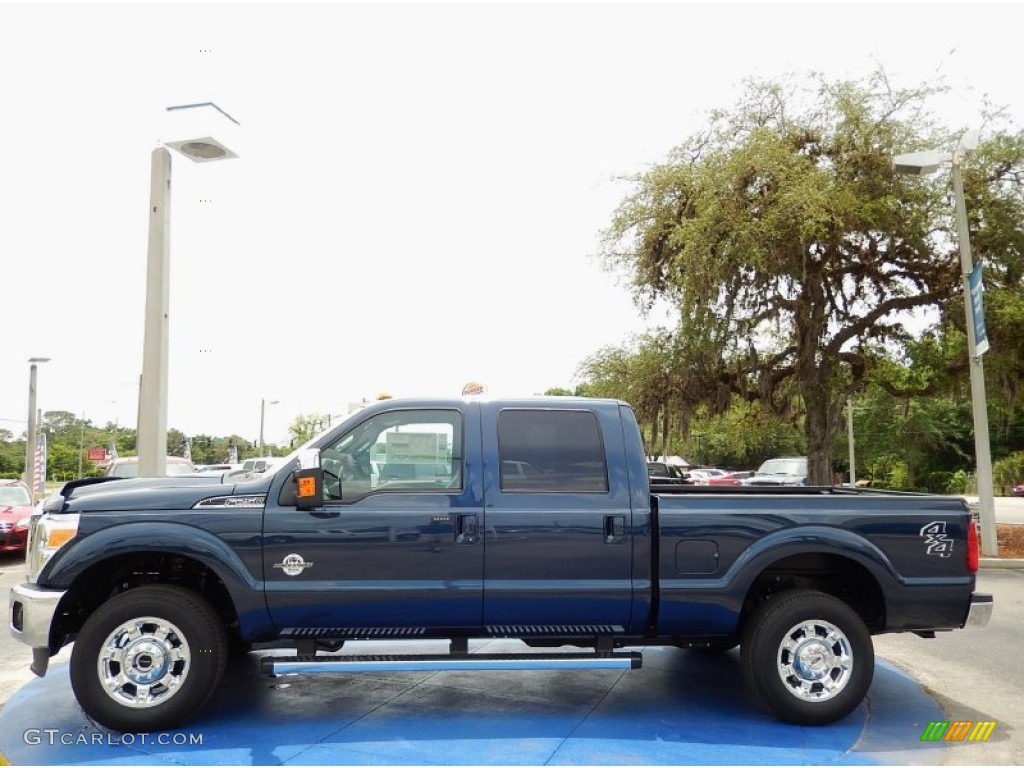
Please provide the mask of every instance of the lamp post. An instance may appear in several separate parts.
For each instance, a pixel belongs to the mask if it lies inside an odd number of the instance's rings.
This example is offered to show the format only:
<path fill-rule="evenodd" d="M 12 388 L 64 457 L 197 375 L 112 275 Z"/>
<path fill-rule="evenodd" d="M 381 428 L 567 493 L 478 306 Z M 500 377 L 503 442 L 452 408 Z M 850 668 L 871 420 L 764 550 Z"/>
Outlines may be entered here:
<path fill-rule="evenodd" d="M 854 415 L 853 401 L 852 397 L 847 397 L 847 416 L 848 438 L 849 470 L 849 484 L 851 488 L 856 488 L 855 462 L 855 440 L 853 419 Z"/>
<path fill-rule="evenodd" d="M 207 121 L 212 118 L 218 122 L 217 130 L 224 129 L 223 122 L 238 126 L 238 122 L 212 102 L 167 107 L 167 113 L 187 118 L 190 124 L 184 135 L 194 137 L 166 143 L 152 151 L 143 361 L 139 395 L 138 440 L 139 477 L 153 477 L 165 474 L 166 460 L 168 369 L 170 218 L 171 155 L 166 147 L 171 147 L 194 162 L 201 163 L 238 157 L 223 144 L 210 136 Z M 173 130 L 185 130 L 184 126 L 175 126 Z"/>
<path fill-rule="evenodd" d="M 30 365 L 29 403 L 28 428 L 26 447 L 26 460 L 24 476 L 25 483 L 28 487 L 33 503 L 35 500 L 35 451 L 38 438 L 37 433 L 38 426 L 36 401 L 37 397 L 37 364 L 49 362 L 51 358 L 39 357 L 33 357 L 28 360 Z"/>
<path fill-rule="evenodd" d="M 896 172 L 917 175 L 927 175 L 937 171 L 945 162 L 950 162 L 956 209 L 957 229 L 964 294 L 976 460 L 976 473 L 978 486 L 982 555 L 994 557 L 998 555 L 987 405 L 983 365 L 976 338 L 970 279 L 974 267 L 969 238 L 969 231 L 961 169 L 962 156 L 977 147 L 978 135 L 976 131 L 968 131 L 962 137 L 952 154 L 931 150 L 900 155 L 893 159 Z"/>
<path fill-rule="evenodd" d="M 280 402 L 277 400 L 267 401 L 261 398 L 260 434 L 259 432 L 259 455 L 264 456 L 264 434 L 265 412 L 266 405 L 275 405 Z"/>

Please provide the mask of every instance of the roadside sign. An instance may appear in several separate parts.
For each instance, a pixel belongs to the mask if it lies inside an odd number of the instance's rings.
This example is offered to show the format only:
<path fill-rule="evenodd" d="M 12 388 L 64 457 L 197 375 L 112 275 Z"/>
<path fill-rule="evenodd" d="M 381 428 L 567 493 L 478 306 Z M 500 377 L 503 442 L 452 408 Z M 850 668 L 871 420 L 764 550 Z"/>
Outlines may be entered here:
<path fill-rule="evenodd" d="M 990 349 L 984 317 L 982 270 L 983 262 L 979 261 L 974 267 L 969 277 L 969 297 L 972 320 L 974 328 L 976 355 L 980 356 Z"/>

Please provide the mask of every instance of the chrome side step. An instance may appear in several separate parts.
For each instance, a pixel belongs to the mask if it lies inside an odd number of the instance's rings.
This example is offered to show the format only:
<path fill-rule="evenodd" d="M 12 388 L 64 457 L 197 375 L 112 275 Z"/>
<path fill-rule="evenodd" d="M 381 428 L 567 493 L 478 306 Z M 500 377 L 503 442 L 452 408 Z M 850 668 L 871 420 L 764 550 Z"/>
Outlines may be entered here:
<path fill-rule="evenodd" d="M 577 669 L 639 669 L 642 663 L 642 655 L 636 651 L 616 653 L 514 654 L 420 655 L 336 656 L 302 656 L 264 657 L 261 662 L 262 672 L 272 677 L 300 674 L 322 674 L 360 672 L 392 672 L 482 670 L 554 670 Z"/>

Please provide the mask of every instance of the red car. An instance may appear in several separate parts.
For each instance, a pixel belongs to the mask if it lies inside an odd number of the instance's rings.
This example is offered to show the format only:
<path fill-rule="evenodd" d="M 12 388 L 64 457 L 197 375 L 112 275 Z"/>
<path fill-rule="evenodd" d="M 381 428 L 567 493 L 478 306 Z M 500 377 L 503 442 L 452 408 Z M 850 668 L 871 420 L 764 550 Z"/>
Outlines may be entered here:
<path fill-rule="evenodd" d="M 21 481 L 0 479 L 0 552 L 8 552 L 26 549 L 29 521 L 34 510 L 28 488 Z"/>
<path fill-rule="evenodd" d="M 728 473 L 720 476 L 708 478 L 707 485 L 715 485 L 738 486 L 743 485 L 743 480 L 754 475 L 753 471 L 739 471 Z"/>

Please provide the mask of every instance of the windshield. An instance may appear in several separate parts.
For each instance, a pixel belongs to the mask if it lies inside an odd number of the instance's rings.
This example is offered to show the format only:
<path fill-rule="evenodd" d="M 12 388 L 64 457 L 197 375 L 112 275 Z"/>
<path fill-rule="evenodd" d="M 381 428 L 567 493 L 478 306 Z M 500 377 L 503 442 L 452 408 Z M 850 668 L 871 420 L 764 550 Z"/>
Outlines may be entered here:
<path fill-rule="evenodd" d="M 2 486 L 0 489 L 0 506 L 30 506 L 31 502 L 27 490 L 20 486 Z"/>
<path fill-rule="evenodd" d="M 782 475 L 790 475 L 804 478 L 807 474 L 807 462 L 805 458 L 781 458 L 769 460 L 763 463 L 759 469 L 757 474 L 767 475 L 771 474 Z"/>

